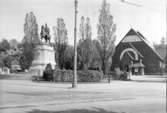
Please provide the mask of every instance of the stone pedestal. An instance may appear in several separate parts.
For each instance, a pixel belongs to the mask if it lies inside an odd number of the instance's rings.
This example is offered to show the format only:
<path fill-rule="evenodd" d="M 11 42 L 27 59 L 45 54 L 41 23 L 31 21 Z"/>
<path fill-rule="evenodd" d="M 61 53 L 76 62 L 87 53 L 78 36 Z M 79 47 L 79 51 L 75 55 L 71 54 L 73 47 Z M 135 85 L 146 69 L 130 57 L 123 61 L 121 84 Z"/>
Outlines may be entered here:
<path fill-rule="evenodd" d="M 35 53 L 35 57 L 33 63 L 32 61 L 32 65 L 30 69 L 30 70 L 36 73 L 36 75 L 41 76 L 43 75 L 43 71 L 44 71 L 47 64 L 49 63 L 53 66 L 52 67 L 53 70 L 56 64 L 55 59 L 55 53 L 54 48 L 49 44 L 45 43 L 41 43 L 37 45 L 36 44 Z"/>

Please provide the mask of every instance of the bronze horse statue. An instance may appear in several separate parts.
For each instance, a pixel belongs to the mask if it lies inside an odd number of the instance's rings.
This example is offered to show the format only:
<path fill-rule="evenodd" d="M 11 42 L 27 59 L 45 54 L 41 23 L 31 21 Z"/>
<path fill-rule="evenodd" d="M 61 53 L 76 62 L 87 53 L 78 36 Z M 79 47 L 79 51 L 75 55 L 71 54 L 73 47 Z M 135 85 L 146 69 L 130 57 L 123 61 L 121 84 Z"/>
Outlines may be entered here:
<path fill-rule="evenodd" d="M 40 36 L 41 34 L 41 40 L 44 39 L 45 39 L 46 44 L 48 41 L 50 44 L 50 33 L 49 35 L 50 32 L 49 27 L 48 29 L 47 24 L 44 25 L 46 26 L 42 25 L 41 27 L 41 31 Z"/>

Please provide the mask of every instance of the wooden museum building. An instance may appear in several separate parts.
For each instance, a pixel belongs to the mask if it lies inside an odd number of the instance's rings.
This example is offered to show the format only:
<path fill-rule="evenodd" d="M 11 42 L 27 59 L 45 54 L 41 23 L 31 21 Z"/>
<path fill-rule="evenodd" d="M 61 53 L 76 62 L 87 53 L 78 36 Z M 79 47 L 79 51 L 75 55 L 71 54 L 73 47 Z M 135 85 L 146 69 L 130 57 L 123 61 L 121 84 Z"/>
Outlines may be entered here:
<path fill-rule="evenodd" d="M 116 47 L 115 53 L 113 57 L 113 67 L 118 67 L 122 70 L 131 71 L 133 75 L 134 74 L 136 75 L 151 74 L 156 74 L 161 72 L 162 70 L 163 64 L 163 60 L 162 58 L 155 49 L 148 41 L 140 32 L 133 30 L 135 29 L 130 29 L 129 31 L 123 38 Z"/>

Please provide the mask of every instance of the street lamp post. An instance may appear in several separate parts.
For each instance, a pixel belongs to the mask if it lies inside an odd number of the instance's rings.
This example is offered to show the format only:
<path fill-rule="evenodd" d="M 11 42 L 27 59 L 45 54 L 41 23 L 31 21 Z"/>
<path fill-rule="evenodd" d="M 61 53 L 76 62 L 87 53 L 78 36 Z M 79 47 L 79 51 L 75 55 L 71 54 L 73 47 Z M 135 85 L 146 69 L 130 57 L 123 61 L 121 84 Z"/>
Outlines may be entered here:
<path fill-rule="evenodd" d="M 75 20 L 74 33 L 74 72 L 73 77 L 72 88 L 78 87 L 77 86 L 77 42 L 76 44 L 77 39 L 76 41 L 77 35 L 77 13 L 78 13 L 77 9 L 78 5 L 78 1 L 76 0 L 75 1 Z"/>

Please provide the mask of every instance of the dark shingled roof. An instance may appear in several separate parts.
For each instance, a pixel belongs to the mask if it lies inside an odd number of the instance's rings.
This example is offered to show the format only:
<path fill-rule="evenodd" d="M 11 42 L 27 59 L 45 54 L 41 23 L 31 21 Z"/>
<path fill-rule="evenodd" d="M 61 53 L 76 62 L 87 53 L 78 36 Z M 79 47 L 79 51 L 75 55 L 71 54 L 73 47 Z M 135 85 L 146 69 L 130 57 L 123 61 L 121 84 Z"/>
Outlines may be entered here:
<path fill-rule="evenodd" d="M 141 38 L 151 49 L 162 62 L 163 60 L 163 59 L 155 49 L 153 45 L 151 44 L 150 43 L 139 31 L 137 33 L 140 38 L 141 36 Z"/>
<path fill-rule="evenodd" d="M 135 31 L 132 27 L 129 31 L 118 44 L 119 45 L 124 39 L 125 38 L 127 37 L 125 36 L 136 35 L 147 45 L 148 45 L 148 46 L 155 54 L 159 59 L 159 60 L 163 61 L 163 59 L 155 49 L 151 43 L 150 45 L 150 43 L 139 31 Z"/>

